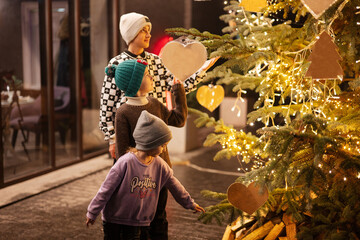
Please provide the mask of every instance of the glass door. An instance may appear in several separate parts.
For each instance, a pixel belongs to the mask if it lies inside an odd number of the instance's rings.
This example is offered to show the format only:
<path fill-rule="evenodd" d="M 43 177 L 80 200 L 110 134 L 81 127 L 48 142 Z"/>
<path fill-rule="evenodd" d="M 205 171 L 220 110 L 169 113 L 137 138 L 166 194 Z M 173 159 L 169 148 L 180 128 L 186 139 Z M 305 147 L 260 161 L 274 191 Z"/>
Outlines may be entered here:
<path fill-rule="evenodd" d="M 41 84 L 41 77 L 40 55 L 39 6 L 38 2 L 27 2 L 8 0 L 1 2 L 1 24 L 2 34 L 8 37 L 1 37 L 0 41 L 5 50 L 0 65 L 7 69 L 1 71 L 1 100 L 2 134 L 3 151 L 2 158 L 3 166 L 4 182 L 10 181 L 18 178 L 48 169 L 52 166 L 49 156 L 49 136 L 48 125 L 49 127 L 47 92 L 47 84 Z"/>

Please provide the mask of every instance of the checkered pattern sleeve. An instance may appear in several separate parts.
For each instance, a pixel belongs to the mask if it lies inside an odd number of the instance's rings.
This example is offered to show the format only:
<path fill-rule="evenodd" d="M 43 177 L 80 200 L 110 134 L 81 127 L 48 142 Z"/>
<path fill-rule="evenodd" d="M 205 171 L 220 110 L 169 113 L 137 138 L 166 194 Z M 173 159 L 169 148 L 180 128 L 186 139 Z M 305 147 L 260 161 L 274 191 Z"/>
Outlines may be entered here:
<path fill-rule="evenodd" d="M 185 91 L 186 94 L 191 92 L 197 89 L 197 85 L 201 82 L 206 75 L 206 73 L 205 72 L 200 70 L 195 73 L 187 79 L 184 81 L 184 85 Z"/>
<path fill-rule="evenodd" d="M 114 126 L 116 110 L 121 105 L 126 101 L 124 94 L 121 90 L 116 87 L 115 78 L 112 78 L 105 75 L 103 85 L 101 90 L 100 103 L 100 116 L 99 127 L 105 136 L 105 140 L 111 144 L 115 142 L 115 131 Z M 121 62 L 130 58 L 124 54 L 120 54 L 109 61 L 108 67 L 113 65 L 117 65 Z"/>
<path fill-rule="evenodd" d="M 168 79 L 169 77 L 167 73 L 167 70 L 163 64 L 161 59 L 157 55 L 146 52 L 145 53 L 145 60 L 147 61 L 150 74 L 153 76 L 154 80 L 153 79 L 154 85 L 154 91 L 148 94 L 148 95 L 153 97 L 157 99 L 166 106 L 166 90 L 171 87 L 169 87 L 168 82 L 172 79 Z"/>

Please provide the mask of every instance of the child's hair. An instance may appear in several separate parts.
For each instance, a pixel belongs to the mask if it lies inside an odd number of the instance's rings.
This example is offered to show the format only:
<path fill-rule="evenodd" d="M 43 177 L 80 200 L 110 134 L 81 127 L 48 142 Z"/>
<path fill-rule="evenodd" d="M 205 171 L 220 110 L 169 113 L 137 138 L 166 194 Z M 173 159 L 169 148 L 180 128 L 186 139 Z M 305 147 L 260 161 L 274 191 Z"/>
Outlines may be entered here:
<path fill-rule="evenodd" d="M 156 148 L 170 141 L 172 137 L 172 134 L 169 128 L 164 121 L 157 117 L 144 110 L 142 111 L 135 128 L 133 134 L 134 139 L 136 144 L 136 150 L 147 151 Z"/>
<path fill-rule="evenodd" d="M 126 152 L 128 152 L 135 153 L 139 151 L 135 148 L 131 147 L 129 147 Z"/>
<path fill-rule="evenodd" d="M 140 59 L 136 60 L 134 59 L 124 61 L 117 65 L 113 65 L 109 67 L 106 67 L 105 72 L 107 76 L 115 78 L 115 82 L 117 86 L 120 90 L 124 91 L 125 95 L 129 97 L 134 97 L 140 88 L 146 67 L 147 67 L 147 62 Z"/>

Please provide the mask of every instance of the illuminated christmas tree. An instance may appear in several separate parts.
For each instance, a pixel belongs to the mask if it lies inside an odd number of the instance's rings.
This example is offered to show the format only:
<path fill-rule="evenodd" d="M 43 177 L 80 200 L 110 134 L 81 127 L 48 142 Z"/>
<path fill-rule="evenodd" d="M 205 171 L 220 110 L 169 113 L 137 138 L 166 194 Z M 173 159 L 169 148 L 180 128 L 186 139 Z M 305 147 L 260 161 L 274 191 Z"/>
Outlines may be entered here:
<path fill-rule="evenodd" d="M 209 72 L 206 81 L 218 84 L 231 86 L 239 98 L 246 97 L 246 90 L 253 90 L 259 95 L 253 109 L 248 115 L 248 124 L 251 125 L 258 121 L 265 125 L 254 134 L 225 125 L 222 120 L 216 120 L 197 110 L 191 110 L 200 116 L 196 121 L 197 126 L 214 127 L 214 132 L 208 135 L 203 145 L 210 146 L 221 143 L 223 149 L 215 155 L 214 160 L 237 157 L 240 163 L 252 164 L 251 170 L 237 180 L 240 185 L 254 183 L 264 191 L 269 190 L 269 197 L 265 204 L 252 214 L 241 209 L 239 205 L 233 206 L 237 196 L 204 191 L 205 195 L 221 199 L 219 204 L 208 208 L 206 214 L 202 215 L 202 220 L 207 223 L 215 218 L 218 222 L 226 222 L 226 216 L 230 216 L 231 221 L 240 215 L 243 221 L 233 227 L 228 236 L 239 235 L 236 239 L 243 239 L 240 234 L 250 236 L 248 221 L 262 231 L 262 237 L 245 239 L 262 239 L 270 233 L 277 236 L 287 235 L 290 240 L 297 234 L 297 239 L 360 239 L 360 83 L 359 76 L 360 54 L 360 0 L 333 0 L 318 4 L 318 0 L 277 0 L 269 2 L 262 12 L 248 12 L 237 0 L 226 4 L 224 10 L 228 13 L 220 17 L 224 21 L 230 25 L 223 30 L 225 35 L 217 35 L 192 29 L 175 28 L 166 30 L 171 34 L 193 38 L 202 42 L 207 48 L 211 57 L 219 56 L 225 61 Z M 325 57 L 328 61 L 330 76 L 317 75 L 318 71 L 325 73 L 317 60 Z M 327 37 L 328 51 L 318 51 L 317 44 L 323 33 Z"/>

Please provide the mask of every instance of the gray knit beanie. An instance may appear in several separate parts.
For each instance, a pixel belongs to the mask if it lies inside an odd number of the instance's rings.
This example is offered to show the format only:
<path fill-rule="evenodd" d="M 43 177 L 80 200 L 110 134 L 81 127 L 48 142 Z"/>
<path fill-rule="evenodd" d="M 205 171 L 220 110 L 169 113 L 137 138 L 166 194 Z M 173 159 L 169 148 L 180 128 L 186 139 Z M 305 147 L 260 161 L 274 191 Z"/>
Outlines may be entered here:
<path fill-rule="evenodd" d="M 142 111 L 135 128 L 133 134 L 134 139 L 136 144 L 136 149 L 144 151 L 150 150 L 158 147 L 170 141 L 172 137 L 172 133 L 164 121 L 157 117 L 144 110 Z"/>
<path fill-rule="evenodd" d="M 151 31 L 152 26 L 150 21 L 149 18 L 141 14 L 133 12 L 129 13 L 128 13 L 121 16 L 119 24 L 119 28 L 122 37 L 128 46 L 131 41 L 132 41 L 145 26 L 149 26 Z"/>

